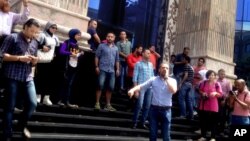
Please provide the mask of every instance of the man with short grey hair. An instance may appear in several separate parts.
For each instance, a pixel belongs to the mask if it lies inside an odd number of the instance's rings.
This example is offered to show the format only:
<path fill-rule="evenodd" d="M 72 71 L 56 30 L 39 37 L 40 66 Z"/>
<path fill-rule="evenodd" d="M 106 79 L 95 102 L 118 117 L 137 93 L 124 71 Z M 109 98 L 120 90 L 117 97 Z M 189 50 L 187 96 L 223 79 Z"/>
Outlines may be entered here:
<path fill-rule="evenodd" d="M 141 84 L 136 86 L 129 90 L 128 95 L 131 97 L 139 91 L 144 91 L 149 88 L 152 87 L 152 101 L 149 114 L 150 118 L 149 117 L 150 127 L 150 141 L 155 141 L 157 140 L 158 132 L 158 126 L 160 122 L 162 131 L 161 132 L 163 137 L 163 141 L 170 141 L 171 139 L 170 134 L 171 116 L 172 99 L 172 95 L 176 93 L 177 89 L 177 84 L 176 80 L 170 77 L 169 76 L 169 64 L 165 63 L 160 64 L 159 72 L 159 76 L 152 77 L 148 80 L 145 82 Z"/>

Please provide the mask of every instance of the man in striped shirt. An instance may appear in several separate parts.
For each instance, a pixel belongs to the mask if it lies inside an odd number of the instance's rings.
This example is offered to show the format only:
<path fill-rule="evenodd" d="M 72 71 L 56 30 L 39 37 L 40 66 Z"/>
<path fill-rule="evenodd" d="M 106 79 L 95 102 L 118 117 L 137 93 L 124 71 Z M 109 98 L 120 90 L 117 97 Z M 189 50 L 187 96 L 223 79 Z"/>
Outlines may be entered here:
<path fill-rule="evenodd" d="M 148 49 L 144 49 L 142 53 L 143 57 L 142 60 L 136 63 L 134 71 L 133 80 L 134 86 L 141 84 L 149 79 L 154 76 L 153 67 L 152 63 L 149 61 L 150 55 L 150 50 Z M 151 88 L 149 88 L 144 91 L 141 91 L 137 100 L 134 112 L 133 120 L 134 126 L 133 124 L 133 128 L 136 128 L 137 126 L 137 121 L 139 117 L 139 114 L 142 108 L 143 108 L 142 112 L 141 123 L 142 128 L 147 128 L 147 126 L 145 124 L 148 114 L 151 103 L 152 95 Z M 142 107 L 143 106 L 145 107 Z"/>
<path fill-rule="evenodd" d="M 179 87 L 180 91 L 178 97 L 180 108 L 180 117 L 178 118 L 185 118 L 186 116 L 188 117 L 186 118 L 192 119 L 193 117 L 193 112 L 192 95 L 192 84 L 194 76 L 194 70 L 190 64 L 191 58 L 187 56 L 184 56 L 184 60 L 185 64 L 184 69 L 184 74 L 178 87 Z M 187 106 L 188 112 L 188 116 L 187 116 L 186 111 L 186 104 Z"/>

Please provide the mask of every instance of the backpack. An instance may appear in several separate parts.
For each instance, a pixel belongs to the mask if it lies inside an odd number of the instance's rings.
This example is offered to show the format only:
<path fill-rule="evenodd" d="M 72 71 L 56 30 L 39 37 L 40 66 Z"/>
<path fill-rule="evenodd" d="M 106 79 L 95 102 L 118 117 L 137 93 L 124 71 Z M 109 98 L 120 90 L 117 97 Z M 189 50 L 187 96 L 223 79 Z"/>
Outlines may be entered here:
<path fill-rule="evenodd" d="M 53 60 L 56 66 L 56 69 L 57 67 L 59 71 L 63 71 L 63 72 L 67 70 L 68 66 L 68 63 L 69 57 L 61 54 L 60 51 L 61 48 L 64 43 L 67 43 L 67 50 L 69 47 L 69 41 L 67 40 L 65 41 L 60 43 L 59 47 L 55 48 L 55 58 Z"/>

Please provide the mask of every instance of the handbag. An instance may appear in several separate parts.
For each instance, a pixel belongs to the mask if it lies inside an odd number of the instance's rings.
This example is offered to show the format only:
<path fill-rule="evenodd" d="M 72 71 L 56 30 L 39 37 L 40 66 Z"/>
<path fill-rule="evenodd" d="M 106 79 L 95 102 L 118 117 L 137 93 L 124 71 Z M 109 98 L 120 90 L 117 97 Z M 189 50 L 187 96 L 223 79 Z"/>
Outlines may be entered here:
<path fill-rule="evenodd" d="M 41 49 L 40 49 L 37 51 L 38 63 L 50 63 L 54 57 L 54 53 L 55 47 L 53 47 L 47 52 L 45 52 Z"/>
<path fill-rule="evenodd" d="M 44 39 L 42 43 L 40 45 L 39 43 L 37 54 L 38 59 L 38 63 L 49 63 L 53 60 L 54 56 L 55 47 L 56 43 L 56 41 L 53 37 L 52 39 Z M 43 47 L 44 45 L 49 47 L 51 49 L 47 52 L 44 52 L 43 49 Z M 53 40 L 54 42 L 54 44 L 50 44 L 52 43 Z M 48 42 L 49 44 L 51 46 L 48 46 Z"/>

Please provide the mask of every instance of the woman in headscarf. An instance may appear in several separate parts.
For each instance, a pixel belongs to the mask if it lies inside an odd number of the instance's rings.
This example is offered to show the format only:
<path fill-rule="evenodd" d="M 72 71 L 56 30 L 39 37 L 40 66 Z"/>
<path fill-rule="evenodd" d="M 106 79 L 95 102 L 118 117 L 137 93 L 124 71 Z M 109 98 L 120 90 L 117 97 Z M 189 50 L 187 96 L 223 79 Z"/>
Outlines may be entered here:
<path fill-rule="evenodd" d="M 55 74 L 54 69 L 52 69 L 53 65 L 52 61 L 54 57 L 55 49 L 55 48 L 59 46 L 59 40 L 55 33 L 57 30 L 57 26 L 55 23 L 51 22 L 47 22 L 43 32 L 41 32 L 38 38 L 39 45 L 38 56 L 39 60 L 37 66 L 35 81 L 36 79 L 37 94 L 38 92 L 37 98 L 38 102 L 42 103 L 46 105 L 52 105 L 52 103 L 50 99 L 50 94 L 55 93 L 55 91 L 53 85 L 53 74 Z"/>
<path fill-rule="evenodd" d="M 76 105 L 70 104 L 69 100 L 70 98 L 71 91 L 72 85 L 74 81 L 76 74 L 77 71 L 78 57 L 82 54 L 79 50 L 78 42 L 81 38 L 81 31 L 78 29 L 71 29 L 69 32 L 69 39 L 65 41 L 62 45 L 60 49 L 60 54 L 64 56 L 66 56 L 65 71 L 65 85 L 67 85 L 62 88 L 66 90 L 64 90 L 62 91 L 60 101 L 57 103 L 61 106 L 66 106 L 72 108 L 78 108 L 78 106 Z"/>

